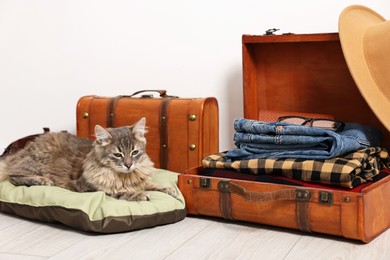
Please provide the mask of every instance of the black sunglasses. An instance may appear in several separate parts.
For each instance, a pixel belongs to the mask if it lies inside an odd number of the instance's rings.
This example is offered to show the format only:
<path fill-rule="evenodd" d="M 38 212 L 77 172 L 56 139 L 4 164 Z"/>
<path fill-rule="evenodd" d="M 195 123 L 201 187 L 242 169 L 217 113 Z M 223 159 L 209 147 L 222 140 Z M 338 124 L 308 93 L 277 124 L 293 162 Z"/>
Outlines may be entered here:
<path fill-rule="evenodd" d="M 278 118 L 277 122 L 284 122 L 297 125 L 307 125 L 307 126 L 319 128 L 333 131 L 337 132 L 342 131 L 345 125 L 343 122 L 336 120 L 329 119 L 325 118 L 309 118 L 298 116 L 283 116 Z"/>

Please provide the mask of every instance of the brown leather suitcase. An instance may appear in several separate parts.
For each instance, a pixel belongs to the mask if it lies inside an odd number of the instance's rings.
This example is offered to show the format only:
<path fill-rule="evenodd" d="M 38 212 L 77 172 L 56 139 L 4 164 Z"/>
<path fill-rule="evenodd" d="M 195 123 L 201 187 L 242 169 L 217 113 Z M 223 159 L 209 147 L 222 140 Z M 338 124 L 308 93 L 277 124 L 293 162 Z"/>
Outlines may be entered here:
<path fill-rule="evenodd" d="M 288 228 L 304 231 L 328 234 L 369 242 L 390 227 L 390 175 L 377 182 L 362 186 L 361 189 L 351 191 L 332 188 L 328 186 L 315 185 L 315 187 L 305 187 L 271 183 L 266 183 L 220 177 L 210 177 L 206 175 L 203 166 L 188 170 L 179 176 L 179 187 L 186 201 L 187 213 L 194 215 L 201 215 L 225 218 L 224 219 L 245 221 Z"/>
<path fill-rule="evenodd" d="M 167 95 L 165 90 L 147 90 L 137 92 L 129 96 L 106 97 L 96 96 L 85 96 L 80 98 L 77 105 L 77 136 L 94 139 L 94 125 L 98 124 L 104 127 L 116 127 L 133 124 L 142 117 L 146 117 L 147 135 L 147 152 L 157 167 L 177 172 L 183 172 L 187 169 L 199 165 L 202 158 L 218 151 L 219 143 L 219 128 L 218 105 L 217 101 L 214 97 L 202 98 L 183 98 Z M 159 93 L 159 97 L 153 97 L 154 92 Z"/>
<path fill-rule="evenodd" d="M 188 214 L 213 216 L 233 220 L 240 220 L 301 230 L 307 232 L 316 232 L 339 236 L 368 242 L 390 227 L 390 175 L 376 182 L 371 182 L 355 190 L 341 189 L 323 185 L 305 186 L 297 186 L 285 184 L 258 182 L 227 177 L 209 177 L 202 167 L 196 167 L 179 176 L 179 186 L 186 200 Z M 303 113 L 329 114 L 342 121 L 362 123 L 378 127 L 384 135 L 383 146 L 389 148 L 390 134 L 373 113 L 359 92 L 352 78 L 344 59 L 337 33 L 307 34 L 270 35 L 266 36 L 242 35 L 243 63 L 244 118 L 257 119 L 260 111 L 291 111 Z"/>

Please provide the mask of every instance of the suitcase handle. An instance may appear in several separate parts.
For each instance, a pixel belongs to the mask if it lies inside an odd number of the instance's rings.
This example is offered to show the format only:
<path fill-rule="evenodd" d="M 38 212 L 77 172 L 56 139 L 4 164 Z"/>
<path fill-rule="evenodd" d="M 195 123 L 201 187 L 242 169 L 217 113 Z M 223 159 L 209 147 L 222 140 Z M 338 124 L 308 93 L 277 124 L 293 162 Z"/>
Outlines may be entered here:
<path fill-rule="evenodd" d="M 167 97 L 169 96 L 165 93 L 168 91 L 164 90 L 140 90 L 142 91 L 137 91 L 132 94 L 129 96 L 127 97 L 132 97 L 142 93 L 149 92 L 155 92 L 159 93 L 159 94 L 161 98 Z"/>
<path fill-rule="evenodd" d="M 289 200 L 310 199 L 310 193 L 305 193 L 306 189 L 301 191 L 296 189 L 285 189 L 267 192 L 254 192 L 248 191 L 243 187 L 235 183 L 228 181 L 220 181 L 218 184 L 218 189 L 223 193 L 234 193 L 250 201 L 257 202 L 267 202 L 279 200 Z"/>
<path fill-rule="evenodd" d="M 282 201 L 289 200 L 296 201 L 296 215 L 297 227 L 301 230 L 307 232 L 311 232 L 310 226 L 309 215 L 309 207 L 308 207 L 311 194 L 309 190 L 300 188 L 294 189 L 284 189 L 267 192 L 249 192 L 243 187 L 235 183 L 225 180 L 221 180 L 218 184 L 218 188 L 221 193 L 220 200 L 220 207 L 221 213 L 224 218 L 233 220 L 232 207 L 231 199 L 230 194 L 233 193 L 238 195 L 252 202 L 268 202 L 281 200 Z"/>

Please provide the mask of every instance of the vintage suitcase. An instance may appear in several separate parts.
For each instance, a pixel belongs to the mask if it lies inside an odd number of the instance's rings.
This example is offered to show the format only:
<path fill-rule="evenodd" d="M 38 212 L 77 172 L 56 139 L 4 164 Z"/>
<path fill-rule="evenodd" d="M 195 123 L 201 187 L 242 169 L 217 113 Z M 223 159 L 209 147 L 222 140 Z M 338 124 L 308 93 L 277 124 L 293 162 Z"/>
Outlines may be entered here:
<path fill-rule="evenodd" d="M 179 177 L 179 186 L 186 200 L 188 214 L 213 216 L 302 230 L 302 231 L 324 233 L 368 242 L 390 227 L 390 175 L 378 181 L 369 183 L 352 190 L 342 189 L 323 185 L 297 186 L 288 184 L 266 183 L 223 177 L 209 177 L 201 166 L 187 171 Z M 295 34 L 262 36 L 242 35 L 243 61 L 244 118 L 257 119 L 260 111 L 288 111 L 334 115 L 336 119 L 348 122 L 355 122 L 377 126 L 384 134 L 383 146 L 389 148 L 389 133 L 376 117 L 360 94 L 352 78 L 344 59 L 337 32 L 324 34 Z"/>
<path fill-rule="evenodd" d="M 137 92 L 129 96 L 106 97 L 96 96 L 85 96 L 80 98 L 77 105 L 77 136 L 94 139 L 94 125 L 98 124 L 104 127 L 116 127 L 133 124 L 142 117 L 146 117 L 147 135 L 147 152 L 157 167 L 177 172 L 183 172 L 187 169 L 199 165 L 202 158 L 218 151 L 219 121 L 217 100 L 211 97 L 205 98 L 183 98 L 167 95 L 165 90 L 148 90 Z M 152 96 L 154 92 L 160 95 L 156 98 Z"/>

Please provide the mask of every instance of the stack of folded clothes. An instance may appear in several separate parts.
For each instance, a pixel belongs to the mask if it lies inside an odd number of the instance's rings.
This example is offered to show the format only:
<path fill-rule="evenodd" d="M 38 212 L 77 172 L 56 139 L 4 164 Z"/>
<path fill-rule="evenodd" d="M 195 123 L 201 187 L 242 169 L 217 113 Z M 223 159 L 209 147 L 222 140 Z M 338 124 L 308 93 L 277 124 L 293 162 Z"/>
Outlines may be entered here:
<path fill-rule="evenodd" d="M 276 174 L 298 180 L 315 182 L 323 184 L 329 184 L 347 188 L 354 188 L 368 181 L 372 181 L 381 171 L 389 166 L 389 156 L 386 150 L 380 147 L 380 132 L 375 128 L 359 124 L 344 124 L 338 121 L 327 120 L 330 126 L 315 126 L 312 118 L 306 118 L 305 125 L 299 125 L 292 123 L 288 120 L 281 120 L 277 122 L 265 122 L 240 118 L 235 120 L 234 125 L 235 130 L 234 139 L 237 148 L 221 153 L 212 155 L 203 159 L 203 168 L 230 169 L 239 172 L 257 175 Z"/>

